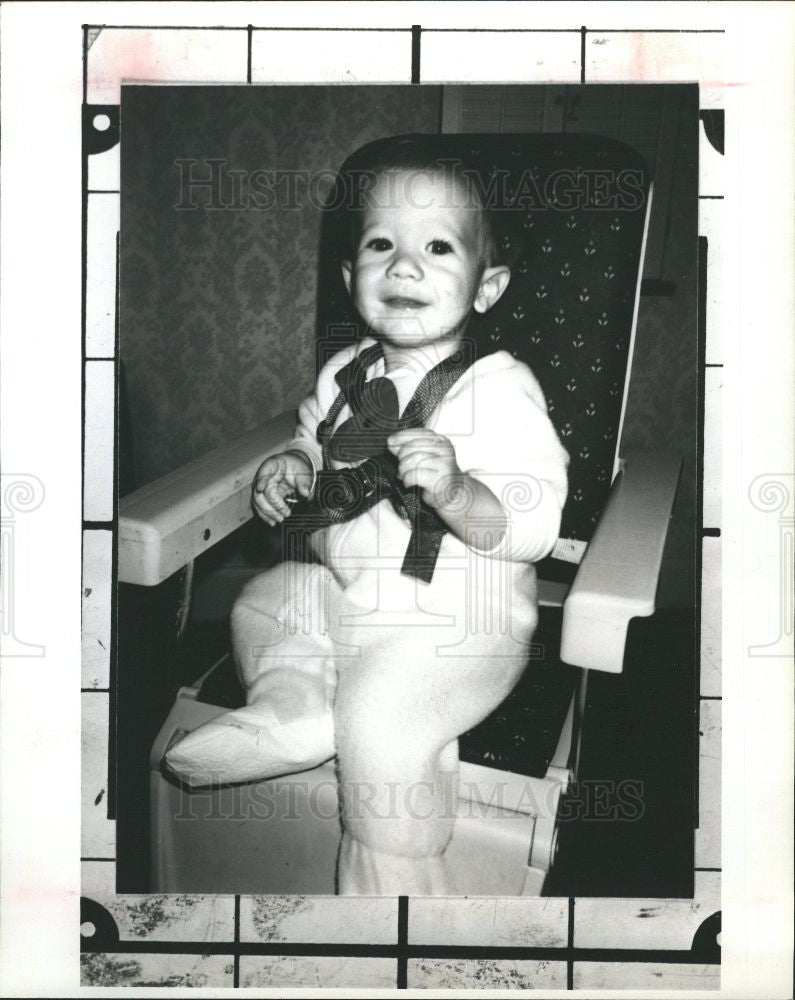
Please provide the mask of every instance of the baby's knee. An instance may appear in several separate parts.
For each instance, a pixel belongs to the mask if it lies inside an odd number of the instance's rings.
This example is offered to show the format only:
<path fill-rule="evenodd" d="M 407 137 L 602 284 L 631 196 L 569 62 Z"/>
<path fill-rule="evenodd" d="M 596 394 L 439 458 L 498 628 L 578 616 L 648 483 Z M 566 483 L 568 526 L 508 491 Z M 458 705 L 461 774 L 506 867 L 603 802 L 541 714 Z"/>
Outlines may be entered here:
<path fill-rule="evenodd" d="M 275 616 L 289 601 L 287 590 L 290 575 L 284 564 L 279 564 L 249 580 L 242 589 L 235 600 L 232 611 L 232 621 L 245 620 L 250 617 L 260 615 Z"/>
<path fill-rule="evenodd" d="M 334 708 L 340 775 L 343 781 L 371 783 L 377 784 L 399 781 L 409 777 L 419 780 L 432 778 L 442 746 L 447 742 L 442 736 L 426 728 L 416 728 L 407 717 L 402 718 L 388 711 L 378 712 L 361 711 L 350 713 L 340 710 L 339 698 Z"/>
<path fill-rule="evenodd" d="M 252 684 L 263 668 L 264 658 L 271 654 L 283 639 L 283 629 L 278 619 L 264 608 L 260 608 L 253 604 L 250 597 L 244 599 L 242 594 L 240 599 L 233 608 L 230 619 L 231 640 L 233 655 L 243 682 L 247 687 Z"/>
<path fill-rule="evenodd" d="M 307 621 L 316 626 L 320 607 L 317 601 L 313 603 L 309 600 L 307 572 L 311 567 L 295 563 L 283 563 L 255 577 L 246 584 L 236 599 L 231 612 L 230 623 L 233 646 L 243 656 L 267 655 L 268 650 L 283 643 L 294 632 L 307 630 Z"/>

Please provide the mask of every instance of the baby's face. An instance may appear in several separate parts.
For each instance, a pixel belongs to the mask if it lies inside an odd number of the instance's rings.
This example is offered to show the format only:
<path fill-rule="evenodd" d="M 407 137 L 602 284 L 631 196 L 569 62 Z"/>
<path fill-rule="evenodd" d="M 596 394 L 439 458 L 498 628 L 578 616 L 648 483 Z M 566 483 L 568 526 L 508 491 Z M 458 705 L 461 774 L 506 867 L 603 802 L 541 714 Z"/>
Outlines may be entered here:
<path fill-rule="evenodd" d="M 407 347 L 460 338 L 472 309 L 484 311 L 489 307 L 480 291 L 486 275 L 495 269 L 484 268 L 480 207 L 466 204 L 466 191 L 444 174 L 409 171 L 382 174 L 372 190 L 354 260 L 342 265 L 346 284 L 363 319 L 378 334 L 392 343 Z"/>

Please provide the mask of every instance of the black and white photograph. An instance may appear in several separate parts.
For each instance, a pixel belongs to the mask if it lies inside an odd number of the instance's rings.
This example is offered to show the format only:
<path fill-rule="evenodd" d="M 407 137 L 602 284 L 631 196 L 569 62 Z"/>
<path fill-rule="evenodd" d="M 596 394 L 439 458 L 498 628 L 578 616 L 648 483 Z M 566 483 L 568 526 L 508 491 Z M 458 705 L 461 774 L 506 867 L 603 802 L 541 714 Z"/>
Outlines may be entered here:
<path fill-rule="evenodd" d="M 15 816 L 3 902 L 13 922 L 0 969 L 19 996 L 55 986 L 57 962 L 26 979 L 8 956 L 29 946 L 24 914 L 46 897 L 66 929 L 60 988 L 180 987 L 186 997 L 220 989 L 597 991 L 754 996 L 746 968 L 768 954 L 766 996 L 786 996 L 786 809 L 791 793 L 780 751 L 791 731 L 791 510 L 795 487 L 784 456 L 785 376 L 793 354 L 771 321 L 791 298 L 791 250 L 765 252 L 749 239 L 773 213 L 760 193 L 792 164 L 769 160 L 765 183 L 745 183 L 766 134 L 780 151 L 785 117 L 763 101 L 762 66 L 738 79 L 741 5 L 638 5 L 637 21 L 623 5 L 433 5 L 202 4 L 87 4 L 70 28 L 81 58 L 67 94 L 73 145 L 59 206 L 78 238 L 34 308 L 77 317 L 67 345 L 34 340 L 68 406 L 48 405 L 53 441 L 29 418 L 30 452 L 3 451 L 3 661 L 38 676 L 43 698 L 20 714 L 23 670 L 4 672 L 4 743 L 36 768 L 57 760 L 63 776 Z M 41 578 L 41 601 L 54 615 L 30 617 L 29 533 L 59 509 L 62 560 Z M 13 160 L 4 167 L 4 278 L 23 207 L 9 195 L 22 175 Z M 22 315 L 22 286 L 6 280 L 2 321 Z M 59 828 L 61 845 L 38 870 L 23 858 L 43 850 Z M 4 378 L 5 414 L 31 406 Z M 781 435 L 754 429 L 775 404 Z M 58 584 L 68 565 L 78 590 L 62 601 Z M 75 412 L 76 448 L 56 447 Z M 7 802 L 25 789 L 5 765 Z M 787 274 L 781 298 L 760 293 Z M 67 855 L 80 884 L 57 873 Z"/>
<path fill-rule="evenodd" d="M 119 578 L 116 801 L 120 891 L 536 896 L 548 885 L 558 895 L 692 895 L 695 812 L 696 558 L 699 501 L 697 244 L 698 88 L 663 85 L 121 88 Z"/>

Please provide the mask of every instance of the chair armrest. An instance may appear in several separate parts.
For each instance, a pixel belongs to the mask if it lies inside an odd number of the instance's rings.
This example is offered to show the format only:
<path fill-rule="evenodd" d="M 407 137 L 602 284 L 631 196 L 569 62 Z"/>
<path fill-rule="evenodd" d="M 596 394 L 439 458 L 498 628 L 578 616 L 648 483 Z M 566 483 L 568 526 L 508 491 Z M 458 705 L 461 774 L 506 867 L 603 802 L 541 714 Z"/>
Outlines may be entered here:
<path fill-rule="evenodd" d="M 679 455 L 667 451 L 655 453 L 630 452 L 622 461 L 622 469 L 613 484 L 608 502 L 564 604 L 561 660 L 580 667 L 614 673 L 622 672 L 627 630 L 630 618 L 649 616 L 655 611 L 655 598 L 665 541 L 682 463 Z"/>
<path fill-rule="evenodd" d="M 259 465 L 268 455 L 282 450 L 292 438 L 295 425 L 295 410 L 277 416 L 237 438 L 119 500 L 118 578 L 120 582 L 151 586 L 158 584 L 221 540 L 252 517 L 251 500 L 252 481 Z"/>

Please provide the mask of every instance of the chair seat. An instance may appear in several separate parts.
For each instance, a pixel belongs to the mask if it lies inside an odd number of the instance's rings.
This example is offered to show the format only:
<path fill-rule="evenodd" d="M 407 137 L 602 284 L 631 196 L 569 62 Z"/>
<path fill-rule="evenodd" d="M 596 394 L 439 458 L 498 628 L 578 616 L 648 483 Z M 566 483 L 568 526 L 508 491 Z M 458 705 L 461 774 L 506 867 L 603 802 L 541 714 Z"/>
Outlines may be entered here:
<path fill-rule="evenodd" d="M 575 686 L 578 671 L 560 662 L 556 654 L 559 644 L 562 612 L 557 608 L 541 608 L 538 628 L 533 640 L 530 662 L 524 674 L 510 695 L 484 721 L 461 737 L 459 743 L 460 760 L 534 777 L 543 777 L 555 750 Z M 202 682 L 197 701 L 232 709 L 245 705 L 245 695 L 237 677 L 233 661 L 229 655 Z"/>

